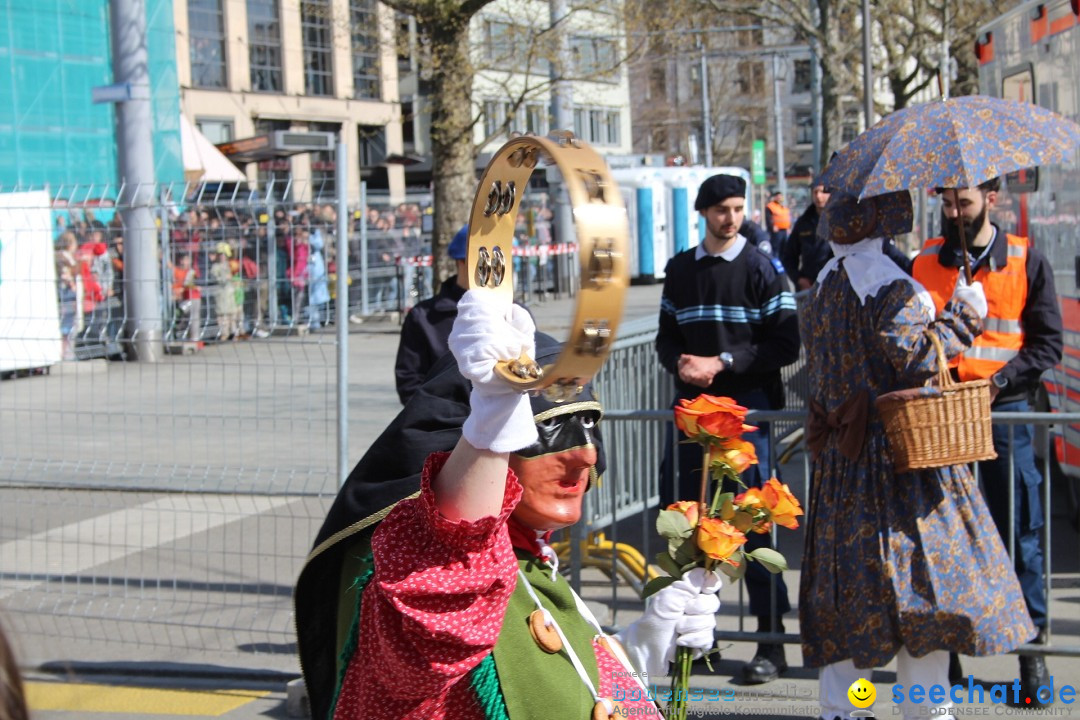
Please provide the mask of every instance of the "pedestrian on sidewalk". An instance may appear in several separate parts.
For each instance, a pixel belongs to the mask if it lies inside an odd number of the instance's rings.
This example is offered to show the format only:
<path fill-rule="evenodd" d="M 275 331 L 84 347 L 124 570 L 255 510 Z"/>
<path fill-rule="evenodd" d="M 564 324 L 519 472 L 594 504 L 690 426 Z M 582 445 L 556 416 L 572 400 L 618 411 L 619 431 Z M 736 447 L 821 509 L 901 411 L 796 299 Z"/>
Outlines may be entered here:
<path fill-rule="evenodd" d="M 910 231 L 913 216 L 908 192 L 859 201 L 851 195 L 833 192 L 819 225 L 819 234 L 830 242 L 835 256 L 825 267 L 802 313 L 802 336 L 806 341 L 810 413 L 805 430 L 812 461 L 799 605 L 804 663 L 819 669 L 821 717 L 827 720 L 847 719 L 851 706 L 847 693 L 851 684 L 897 657 L 897 688 L 948 686 L 948 651 L 979 655 L 1006 654 L 1036 634 L 1023 603 L 1020 587 L 979 490 L 966 464 L 901 473 L 895 472 L 883 423 L 872 400 L 886 392 L 919 387 L 937 372 L 937 355 L 928 335 L 936 335 L 950 358 L 969 348 L 982 327 L 988 304 L 980 283 L 957 287 L 938 317 L 929 293 L 881 252 L 883 237 Z M 926 717 L 951 718 L 951 699 L 901 704 L 904 720 Z"/>
<path fill-rule="evenodd" d="M 770 236 L 774 256 L 778 258 L 784 258 L 790 230 L 792 226 L 791 211 L 785 204 L 784 194 L 778 189 L 773 189 L 770 199 L 766 206 L 765 213 L 765 226 Z"/>

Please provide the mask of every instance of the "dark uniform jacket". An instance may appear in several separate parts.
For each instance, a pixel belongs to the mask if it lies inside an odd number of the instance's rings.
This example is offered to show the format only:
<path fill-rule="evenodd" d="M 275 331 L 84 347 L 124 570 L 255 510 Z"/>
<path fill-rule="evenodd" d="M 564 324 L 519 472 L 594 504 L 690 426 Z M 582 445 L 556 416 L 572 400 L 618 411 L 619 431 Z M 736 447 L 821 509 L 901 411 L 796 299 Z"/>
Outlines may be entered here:
<path fill-rule="evenodd" d="M 437 360 L 448 351 L 448 338 L 457 314 L 457 305 L 465 290 L 458 286 L 455 275 L 444 281 L 438 294 L 417 304 L 407 315 L 402 327 L 395 367 L 396 386 L 400 401 L 404 405 L 420 386 Z"/>
<path fill-rule="evenodd" d="M 661 363 L 674 377 L 679 397 L 692 397 L 702 392 L 718 395 L 728 395 L 759 388 L 766 392 L 773 407 L 782 407 L 783 395 L 780 368 L 795 361 L 799 352 L 799 336 L 795 302 L 778 263 L 762 250 L 747 242 L 740 253 L 730 261 L 717 257 L 696 258 L 696 247 L 678 254 L 668 262 L 662 298 L 656 349 Z M 688 385 L 678 378 L 679 355 L 716 356 L 723 352 L 732 353 L 734 370 L 719 372 L 708 389 Z"/>

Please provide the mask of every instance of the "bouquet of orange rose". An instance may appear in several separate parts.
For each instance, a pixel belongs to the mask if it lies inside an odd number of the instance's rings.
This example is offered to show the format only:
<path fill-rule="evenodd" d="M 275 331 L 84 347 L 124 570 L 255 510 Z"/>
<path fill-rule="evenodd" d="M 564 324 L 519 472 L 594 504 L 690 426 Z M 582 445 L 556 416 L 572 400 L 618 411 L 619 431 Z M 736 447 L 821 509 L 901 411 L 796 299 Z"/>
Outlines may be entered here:
<path fill-rule="evenodd" d="M 787 486 L 773 477 L 761 488 L 747 488 L 743 493 L 721 492 L 725 478 L 742 485 L 739 475 L 758 461 L 753 445 L 742 437 L 743 433 L 758 429 L 745 424 L 747 410 L 729 398 L 703 394 L 692 400 L 680 400 L 675 409 L 675 424 L 689 439 L 703 447 L 703 462 L 699 499 L 678 501 L 659 513 L 657 530 L 667 542 L 667 550 L 656 555 L 657 564 L 669 575 L 655 578 L 645 586 L 643 596 L 647 597 L 679 579 L 684 573 L 696 567 L 720 571 L 732 579 L 742 579 L 749 560 L 757 561 L 772 573 L 788 569 L 782 553 L 770 548 L 760 548 L 747 552 L 743 549 L 748 531 L 763 534 L 771 531 L 773 523 L 794 529 L 803 510 Z M 688 648 L 677 648 L 672 684 L 672 703 L 667 707 L 671 718 L 686 719 L 686 700 L 693 652 Z M 708 503 L 710 484 L 715 485 Z"/>

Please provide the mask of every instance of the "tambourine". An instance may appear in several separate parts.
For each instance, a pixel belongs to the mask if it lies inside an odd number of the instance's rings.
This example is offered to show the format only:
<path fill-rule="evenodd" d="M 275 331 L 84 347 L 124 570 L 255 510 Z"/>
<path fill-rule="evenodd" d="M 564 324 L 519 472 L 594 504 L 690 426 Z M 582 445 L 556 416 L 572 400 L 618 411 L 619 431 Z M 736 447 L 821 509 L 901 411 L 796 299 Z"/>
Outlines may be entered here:
<path fill-rule="evenodd" d="M 522 391 L 542 390 L 551 401 L 571 399 L 599 371 L 610 350 L 622 315 L 628 281 L 628 222 L 624 202 L 604 160 L 592 148 L 566 131 L 543 137 L 528 135 L 513 138 L 495 153 L 481 178 L 470 217 L 467 262 L 469 287 L 499 295 L 500 302 L 513 302 L 514 286 L 512 243 L 521 198 L 536 167 L 542 161 L 555 164 L 561 173 L 572 206 L 578 247 L 580 285 L 569 338 L 553 364 L 543 367 L 527 356 L 506 359 L 496 365 L 496 373 Z"/>

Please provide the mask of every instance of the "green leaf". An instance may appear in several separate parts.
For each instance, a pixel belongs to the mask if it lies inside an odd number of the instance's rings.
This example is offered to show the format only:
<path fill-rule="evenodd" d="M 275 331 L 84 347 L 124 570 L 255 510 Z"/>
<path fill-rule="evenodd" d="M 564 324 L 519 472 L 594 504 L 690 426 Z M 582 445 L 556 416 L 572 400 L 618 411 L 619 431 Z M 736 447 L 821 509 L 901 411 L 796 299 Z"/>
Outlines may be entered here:
<path fill-rule="evenodd" d="M 754 523 L 754 518 L 749 513 L 742 511 L 736 511 L 733 515 L 732 519 L 729 521 L 731 525 L 744 534 L 748 532 Z"/>
<path fill-rule="evenodd" d="M 666 576 L 659 576 L 649 581 L 644 587 L 642 593 L 642 599 L 646 598 L 652 595 L 675 582 L 678 578 Z"/>
<path fill-rule="evenodd" d="M 660 512 L 657 519 L 657 531 L 661 536 L 669 539 L 686 538 L 690 536 L 694 530 L 684 514 L 677 511 L 673 511 L 665 510 Z"/>
<path fill-rule="evenodd" d="M 656 554 L 656 564 L 670 576 L 677 578 L 682 576 L 682 572 L 680 566 L 675 561 L 669 553 L 665 552 L 661 552 Z"/>
<path fill-rule="evenodd" d="M 741 579 L 743 573 L 740 572 L 741 567 L 736 567 L 729 564 L 721 562 L 717 566 L 721 572 L 722 572 L 732 580 L 735 581 Z"/>
<path fill-rule="evenodd" d="M 785 557 L 779 552 L 770 548 L 759 548 L 748 553 L 754 560 L 761 563 L 769 572 L 776 573 L 789 569 Z"/>
<path fill-rule="evenodd" d="M 680 567 L 691 564 L 699 564 L 700 559 L 703 557 L 703 553 L 697 546 L 695 538 L 691 537 L 681 541 L 671 541 L 670 548 L 673 548 L 671 554 L 674 560 Z"/>

